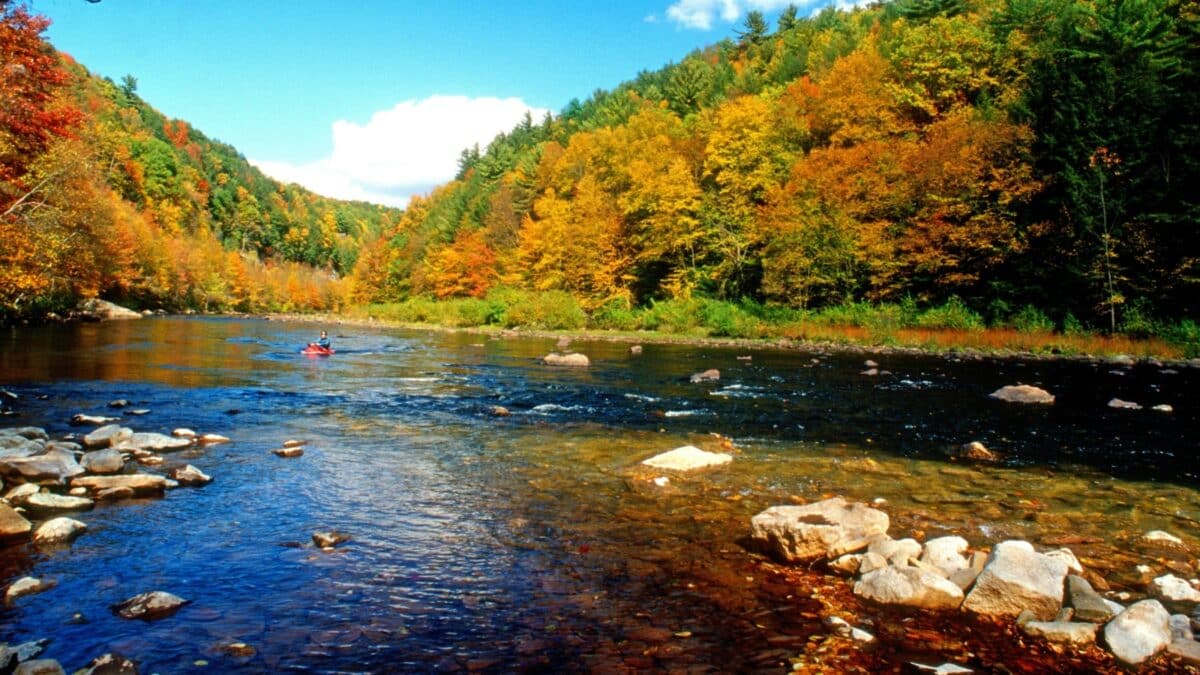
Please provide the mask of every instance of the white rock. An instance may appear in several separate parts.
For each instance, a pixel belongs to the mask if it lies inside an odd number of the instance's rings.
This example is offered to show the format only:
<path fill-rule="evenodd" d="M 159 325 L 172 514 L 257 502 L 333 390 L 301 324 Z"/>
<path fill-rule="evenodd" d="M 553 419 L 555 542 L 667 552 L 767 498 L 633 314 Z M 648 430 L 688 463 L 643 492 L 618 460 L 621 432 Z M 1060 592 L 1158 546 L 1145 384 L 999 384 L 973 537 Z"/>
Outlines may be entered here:
<path fill-rule="evenodd" d="M 1136 410 L 1141 410 L 1142 406 L 1136 402 L 1126 401 L 1117 398 L 1113 398 L 1107 404 L 1109 408 Z"/>
<path fill-rule="evenodd" d="M 84 497 L 60 495 L 48 492 L 39 492 L 28 497 L 25 502 L 25 506 L 32 512 L 42 513 L 60 511 L 75 511 L 91 509 L 94 505 L 91 499 Z"/>
<path fill-rule="evenodd" d="M 1146 533 L 1143 537 L 1144 540 L 1151 542 L 1181 545 L 1183 544 L 1182 540 L 1178 537 L 1172 534 L 1159 530 L 1155 530 Z"/>
<path fill-rule="evenodd" d="M 183 467 L 176 468 L 169 473 L 170 477 L 181 485 L 194 486 L 198 486 L 205 485 L 212 482 L 212 477 L 204 473 L 200 470 L 192 465 L 188 464 Z"/>
<path fill-rule="evenodd" d="M 1177 605 L 1192 606 L 1200 604 L 1200 592 L 1185 580 L 1169 574 L 1154 579 L 1150 585 L 1150 594 L 1168 605 Z"/>
<path fill-rule="evenodd" d="M 66 517 L 57 517 L 43 523 L 34 531 L 33 540 L 35 544 L 59 544 L 69 542 L 87 530 L 85 523 Z"/>
<path fill-rule="evenodd" d="M 199 442 L 205 444 L 217 444 L 230 442 L 229 438 L 220 434 L 210 433 L 205 433 L 199 437 Z"/>
<path fill-rule="evenodd" d="M 31 483 L 23 483 L 13 488 L 5 495 L 5 499 L 13 506 L 21 506 L 31 496 L 40 492 L 41 489 L 39 485 Z"/>
<path fill-rule="evenodd" d="M 1035 552 L 1027 541 L 1005 541 L 994 548 L 984 568 L 963 604 L 963 608 L 974 613 L 991 616 L 1016 616 L 1028 608 L 1037 620 L 1050 621 L 1056 616 L 1063 603 L 1064 584 L 1068 569 L 1064 562 Z"/>
<path fill-rule="evenodd" d="M 831 616 L 826 618 L 822 621 L 826 627 L 831 633 L 840 637 L 847 638 L 863 644 L 868 644 L 875 641 L 875 637 L 868 632 L 853 626 L 839 617 Z"/>
<path fill-rule="evenodd" d="M 1055 400 L 1054 396 L 1045 390 L 1031 385 L 1010 385 L 1001 388 L 992 393 L 990 397 L 1007 402 L 1039 404 L 1053 404 Z"/>
<path fill-rule="evenodd" d="M 754 516 L 751 521 L 752 537 L 778 556 L 788 561 L 835 557 L 866 548 L 872 536 L 885 534 L 890 522 L 887 514 L 858 503 L 850 503 L 839 496 L 816 503 L 800 506 L 773 506 Z"/>
<path fill-rule="evenodd" d="M 664 487 L 670 483 L 669 478 L 665 476 L 660 476 L 654 478 L 652 482 L 659 487 Z"/>
<path fill-rule="evenodd" d="M 153 591 L 135 596 L 113 606 L 113 611 L 123 618 L 151 620 L 168 616 L 190 602 L 170 593 L 159 591 Z"/>
<path fill-rule="evenodd" d="M 176 428 L 171 432 L 172 436 L 189 439 L 195 438 L 197 435 L 195 431 L 191 429 L 187 428 Z"/>
<path fill-rule="evenodd" d="M 827 566 L 834 571 L 845 576 L 853 576 L 860 571 L 863 556 L 856 554 L 846 554 L 832 561 Z"/>
<path fill-rule="evenodd" d="M 909 665 L 913 666 L 917 672 L 926 673 L 933 673 L 936 675 L 958 675 L 975 672 L 970 669 L 951 663 L 946 663 L 936 666 L 914 662 L 910 662 Z"/>
<path fill-rule="evenodd" d="M 1169 626 L 1173 640 L 1194 640 L 1195 636 L 1191 623 L 1191 618 L 1184 614 L 1174 614 L 1169 617 Z"/>
<path fill-rule="evenodd" d="M 52 588 L 55 584 L 51 582 L 44 582 L 37 578 L 29 576 L 25 576 L 12 583 L 5 593 L 5 602 L 10 604 L 19 597 L 39 593 Z"/>
<path fill-rule="evenodd" d="M 933 539 L 926 542 L 920 557 L 921 561 L 942 571 L 943 575 L 948 577 L 955 572 L 968 568 L 969 564 L 964 555 L 968 545 L 967 541 L 961 537 L 955 536 L 948 536 Z"/>
<path fill-rule="evenodd" d="M 899 567 L 889 566 L 863 575 L 854 586 L 853 592 L 860 597 L 882 604 L 931 609 L 953 609 L 958 607 L 963 599 L 963 592 L 958 586 L 941 576 L 915 567 Z"/>
<path fill-rule="evenodd" d="M 873 571 L 887 567 L 890 561 L 877 553 L 869 551 L 861 556 L 858 573 L 861 574 L 866 574 Z M 908 563 L 897 563 L 898 567 Z"/>
<path fill-rule="evenodd" d="M 922 550 L 921 544 L 911 538 L 895 540 L 885 536 L 873 538 L 866 551 L 880 556 L 888 563 L 901 566 L 909 564 L 909 560 L 920 557 Z"/>
<path fill-rule="evenodd" d="M 1144 600 L 1132 605 L 1104 626 L 1104 637 L 1110 651 L 1121 661 L 1128 665 L 1135 666 L 1139 665 L 1167 647 L 1171 640 L 1169 616 L 1165 608 L 1156 600 Z"/>
<path fill-rule="evenodd" d="M 145 433 L 141 432 L 133 434 L 125 443 L 134 448 L 155 451 L 162 451 L 179 449 L 191 446 L 191 439 L 175 437 L 157 433 Z"/>
<path fill-rule="evenodd" d="M 104 448 L 117 445 L 129 439 L 134 434 L 131 429 L 114 424 L 109 424 L 100 427 L 85 435 L 82 440 L 84 447 L 89 448 Z"/>
<path fill-rule="evenodd" d="M 724 464 L 732 461 L 733 457 L 726 453 L 714 453 L 705 451 L 690 445 L 680 447 L 668 452 L 657 455 L 643 461 L 641 464 L 656 468 L 680 471 L 685 471 Z"/>
<path fill-rule="evenodd" d="M 1165 413 L 1169 413 L 1173 412 L 1173 407 L 1169 404 L 1159 404 L 1153 406 L 1152 410 Z"/>
<path fill-rule="evenodd" d="M 586 367 L 590 365 L 590 361 L 586 355 L 579 353 L 564 354 L 552 353 L 543 357 L 543 362 L 547 365 L 569 367 Z"/>

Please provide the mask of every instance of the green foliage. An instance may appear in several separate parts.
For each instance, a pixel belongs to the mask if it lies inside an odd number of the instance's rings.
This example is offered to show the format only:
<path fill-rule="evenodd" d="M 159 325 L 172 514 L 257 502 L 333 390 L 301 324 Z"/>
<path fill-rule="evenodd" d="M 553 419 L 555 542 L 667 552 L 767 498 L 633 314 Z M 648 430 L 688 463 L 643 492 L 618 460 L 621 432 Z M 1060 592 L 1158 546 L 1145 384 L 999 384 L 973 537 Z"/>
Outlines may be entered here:
<path fill-rule="evenodd" d="M 534 292 L 510 287 L 499 287 L 489 292 L 486 298 L 489 308 L 488 316 L 489 322 L 511 328 L 517 327 L 548 330 L 571 330 L 583 328 L 587 322 L 587 317 L 577 301 L 568 293 L 561 291 Z"/>
<path fill-rule="evenodd" d="M 740 305 L 726 301 L 714 300 L 708 300 L 701 305 L 700 313 L 701 322 L 711 336 L 740 338 L 758 338 L 765 336 L 765 330 L 761 320 Z"/>
<path fill-rule="evenodd" d="M 642 323 L 639 311 L 630 308 L 626 302 L 620 301 L 612 301 L 601 306 L 592 312 L 588 321 L 588 326 L 600 329 L 622 331 L 633 331 L 641 328 Z"/>
<path fill-rule="evenodd" d="M 964 330 L 980 330 L 984 328 L 984 322 L 981 316 L 970 309 L 958 297 L 951 297 L 943 306 L 931 308 L 921 313 L 916 320 L 915 325 L 922 328 L 930 328 Z"/>
<path fill-rule="evenodd" d="M 1024 332 L 1052 332 L 1055 328 L 1054 321 L 1048 317 L 1040 310 L 1032 305 L 1025 305 L 1010 320 L 1011 325 L 1018 330 Z"/>
<path fill-rule="evenodd" d="M 1162 331 L 1163 337 L 1181 348 L 1186 358 L 1200 358 L 1200 324 L 1190 319 L 1184 319 L 1176 324 L 1168 326 Z"/>

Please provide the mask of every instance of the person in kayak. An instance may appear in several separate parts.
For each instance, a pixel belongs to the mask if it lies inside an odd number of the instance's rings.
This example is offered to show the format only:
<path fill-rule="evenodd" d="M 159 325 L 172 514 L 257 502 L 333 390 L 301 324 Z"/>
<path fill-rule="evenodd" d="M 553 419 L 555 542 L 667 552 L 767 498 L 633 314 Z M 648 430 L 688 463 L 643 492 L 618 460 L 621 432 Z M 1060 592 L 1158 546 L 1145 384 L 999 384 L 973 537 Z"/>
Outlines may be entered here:
<path fill-rule="evenodd" d="M 331 343 L 329 339 L 325 330 L 320 331 L 320 337 L 316 344 L 316 345 L 325 350 L 331 350 Z"/>

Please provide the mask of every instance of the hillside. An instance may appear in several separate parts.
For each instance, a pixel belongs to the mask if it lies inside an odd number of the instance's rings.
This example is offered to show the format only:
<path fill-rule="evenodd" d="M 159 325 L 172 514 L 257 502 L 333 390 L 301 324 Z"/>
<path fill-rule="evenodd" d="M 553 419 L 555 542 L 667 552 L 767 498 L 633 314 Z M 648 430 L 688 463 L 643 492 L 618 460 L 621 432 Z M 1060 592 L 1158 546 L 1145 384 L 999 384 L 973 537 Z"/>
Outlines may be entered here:
<path fill-rule="evenodd" d="M 1197 7 L 1191 0 L 905 0 L 848 12 L 827 9 L 807 19 L 785 10 L 773 32 L 759 12 L 750 14 L 736 41 L 726 41 L 569 106 L 557 118 L 527 121 L 484 148 L 464 151 L 458 178 L 413 203 L 391 231 L 364 251 L 354 274 L 358 302 L 392 302 L 414 297 L 483 297 L 501 287 L 569 293 L 593 318 L 672 299 L 713 298 L 769 309 L 806 310 L 864 302 L 929 307 L 949 302 L 999 325 L 1022 320 L 1072 330 L 1153 331 L 1158 322 L 1196 319 L 1200 273 L 1196 186 L 1200 184 Z"/>
<path fill-rule="evenodd" d="M 370 204 L 337 201 L 267 178 L 231 146 L 211 139 L 184 121 L 166 118 L 137 95 L 136 80 L 129 75 L 119 84 L 95 76 L 44 41 L 45 20 L 6 0 L 0 3 L 0 208 L 0 319 L 32 316 L 73 306 L 79 299 L 98 296 L 146 308 L 255 311 L 337 309 L 346 295 L 342 276 L 353 267 L 362 243 L 390 227 L 400 211 Z"/>

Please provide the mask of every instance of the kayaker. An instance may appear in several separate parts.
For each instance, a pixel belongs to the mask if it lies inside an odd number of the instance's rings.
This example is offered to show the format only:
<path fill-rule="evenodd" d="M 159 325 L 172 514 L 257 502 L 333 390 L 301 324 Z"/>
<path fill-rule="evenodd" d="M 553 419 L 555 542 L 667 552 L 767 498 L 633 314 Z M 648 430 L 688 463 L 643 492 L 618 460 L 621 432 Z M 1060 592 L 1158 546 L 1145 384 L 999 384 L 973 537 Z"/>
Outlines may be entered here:
<path fill-rule="evenodd" d="M 331 350 L 331 343 L 329 339 L 325 330 L 320 331 L 320 337 L 316 344 L 323 349 L 327 350 Z"/>

